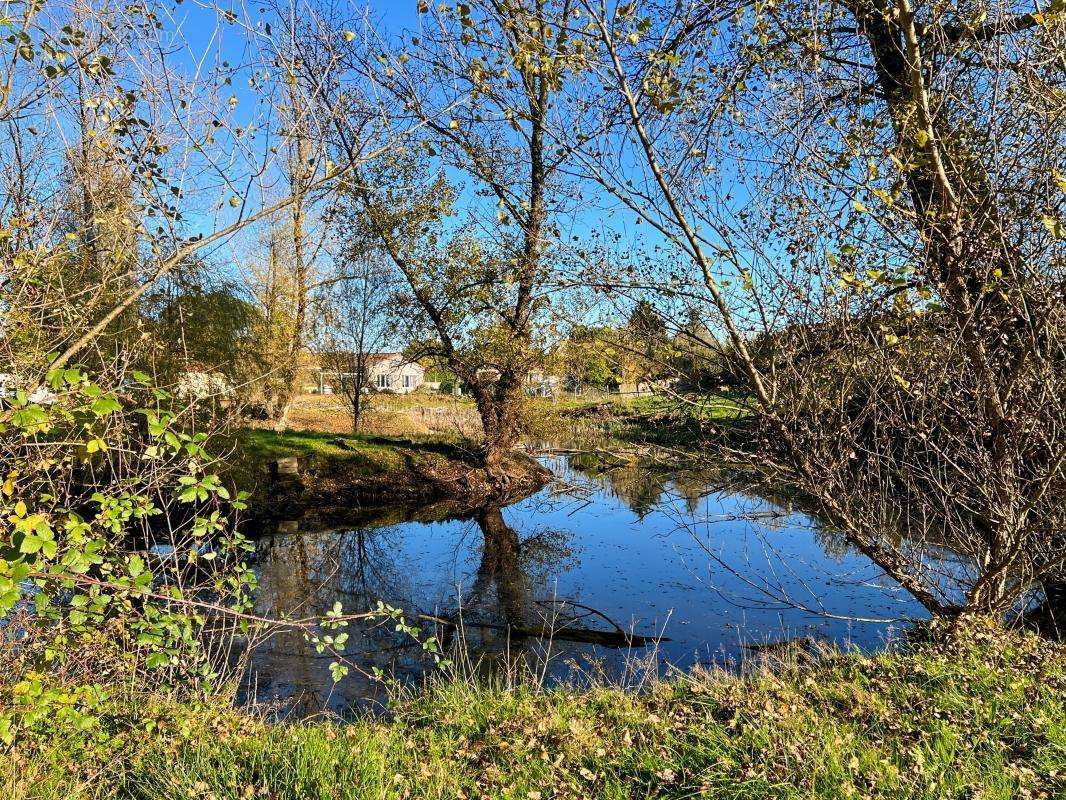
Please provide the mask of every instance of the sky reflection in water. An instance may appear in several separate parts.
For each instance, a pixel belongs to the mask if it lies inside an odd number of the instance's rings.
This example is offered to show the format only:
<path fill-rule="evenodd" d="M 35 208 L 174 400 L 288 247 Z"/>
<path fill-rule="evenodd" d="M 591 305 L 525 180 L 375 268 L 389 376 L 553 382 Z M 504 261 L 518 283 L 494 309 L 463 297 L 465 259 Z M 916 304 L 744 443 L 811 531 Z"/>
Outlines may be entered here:
<path fill-rule="evenodd" d="M 322 614 L 338 600 L 347 611 L 362 610 L 381 600 L 405 610 L 464 620 L 465 651 L 486 671 L 520 663 L 547 674 L 549 680 L 570 679 L 593 663 L 611 679 L 637 680 L 625 665 L 635 657 L 655 656 L 657 670 L 737 660 L 750 651 L 740 646 L 805 636 L 868 648 L 879 646 L 904 624 L 872 621 L 924 617 L 923 611 L 863 557 L 808 517 L 766 499 L 713 490 L 705 480 L 670 478 L 630 463 L 611 469 L 573 459 L 550 462 L 563 482 L 509 507 L 483 510 L 470 519 L 403 523 L 354 530 L 314 531 L 269 535 L 259 541 L 260 612 Z M 383 697 L 382 688 L 354 671 L 336 686 L 329 675 L 330 654 L 320 654 L 298 637 L 284 633 L 257 647 L 253 661 L 254 692 L 260 701 L 285 700 L 303 714 L 327 707 L 337 711 Z M 417 678 L 428 667 L 423 652 L 388 626 L 351 628 L 345 655 L 368 673 L 377 667 L 401 679 Z M 550 643 L 539 638 L 508 636 L 506 625 L 525 631 L 561 626 L 611 632 L 611 624 L 583 607 L 597 610 L 629 632 L 667 638 L 656 649 L 613 649 L 556 636 Z"/>

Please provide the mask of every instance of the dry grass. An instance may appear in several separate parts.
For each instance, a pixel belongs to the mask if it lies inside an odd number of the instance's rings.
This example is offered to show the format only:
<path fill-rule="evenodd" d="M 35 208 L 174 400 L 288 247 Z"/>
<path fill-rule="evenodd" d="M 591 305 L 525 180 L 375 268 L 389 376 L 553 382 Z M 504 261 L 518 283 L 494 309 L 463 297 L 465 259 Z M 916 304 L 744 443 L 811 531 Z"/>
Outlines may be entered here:
<path fill-rule="evenodd" d="M 755 671 L 742 677 L 719 674 L 695 675 L 651 686 L 642 695 L 604 687 L 581 692 L 483 684 L 460 679 L 434 681 L 423 694 L 396 699 L 390 720 L 363 719 L 349 725 L 321 722 L 276 725 L 222 703 L 192 703 L 163 695 L 135 696 L 119 690 L 84 717 L 39 717 L 21 725 L 14 749 L 0 756 L 0 784 L 11 798 L 110 797 L 177 798 L 509 798 L 513 800 L 564 798 L 712 797 L 738 800 L 830 798 L 1052 800 L 1066 791 L 1066 655 L 1061 646 L 980 624 L 957 636 L 923 645 L 912 651 L 866 657 L 853 653 L 827 653 L 816 663 Z M 6 694 L 0 680 L 0 714 Z"/>
<path fill-rule="evenodd" d="M 368 409 L 363 420 L 361 433 L 393 436 L 440 434 L 473 437 L 478 435 L 480 425 L 475 407 L 468 399 L 418 392 L 407 395 L 378 394 L 370 396 Z M 334 395 L 305 394 L 296 398 L 290 411 L 289 426 L 292 431 L 348 434 L 352 432 L 351 409 L 342 397 Z M 269 422 L 252 423 L 253 427 L 269 427 Z"/>

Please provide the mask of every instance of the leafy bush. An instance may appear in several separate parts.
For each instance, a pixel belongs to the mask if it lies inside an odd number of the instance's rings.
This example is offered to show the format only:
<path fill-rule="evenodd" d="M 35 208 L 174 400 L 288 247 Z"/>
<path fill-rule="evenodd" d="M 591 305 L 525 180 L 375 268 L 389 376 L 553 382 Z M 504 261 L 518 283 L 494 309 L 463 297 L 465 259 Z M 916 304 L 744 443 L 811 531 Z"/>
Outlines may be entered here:
<path fill-rule="evenodd" d="M 32 607 L 33 615 L 22 620 L 38 634 L 25 640 L 39 668 L 53 669 L 105 633 L 108 645 L 95 656 L 159 682 L 211 682 L 222 664 L 203 647 L 208 628 L 216 639 L 223 632 L 218 615 L 247 613 L 255 576 L 242 559 L 251 546 L 231 525 L 233 514 L 243 508 L 244 495 L 232 496 L 212 470 L 213 460 L 204 447 L 209 434 L 190 431 L 196 405 L 180 405 L 140 372 L 122 380 L 94 378 L 78 367 L 48 372 L 49 403 L 32 402 L 25 392 L 16 393 L 0 424 L 5 471 L 0 493 L 0 617 Z"/>

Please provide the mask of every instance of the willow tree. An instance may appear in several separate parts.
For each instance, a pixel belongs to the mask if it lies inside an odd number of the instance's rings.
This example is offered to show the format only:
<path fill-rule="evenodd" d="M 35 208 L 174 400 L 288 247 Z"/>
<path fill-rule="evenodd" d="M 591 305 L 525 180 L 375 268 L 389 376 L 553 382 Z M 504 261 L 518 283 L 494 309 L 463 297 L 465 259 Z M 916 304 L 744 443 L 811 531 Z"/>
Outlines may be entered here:
<path fill-rule="evenodd" d="M 408 284 L 415 327 L 432 335 L 434 352 L 455 372 L 476 402 L 484 428 L 484 466 L 501 481 L 506 481 L 503 458 L 519 439 L 525 375 L 543 356 L 537 341 L 563 251 L 559 220 L 571 210 L 573 198 L 563 178 L 572 151 L 549 138 L 548 130 L 566 123 L 572 129 L 582 126 L 582 105 L 561 89 L 584 68 L 584 43 L 571 37 L 568 26 L 575 5 L 571 0 L 484 1 L 423 8 L 423 28 L 385 53 L 341 24 L 318 26 L 308 65 L 341 64 L 344 70 L 327 102 L 336 109 L 357 92 L 365 99 L 336 130 L 337 149 L 344 155 L 359 142 L 359 124 L 369 116 L 386 131 L 416 131 L 417 146 L 389 156 L 379 169 L 350 182 L 351 198 Z M 308 81 L 322 83 L 321 72 L 310 68 Z"/>
<path fill-rule="evenodd" d="M 1063 54 L 1066 29 L 1060 4 L 1042 12 L 992 4 L 921 4 L 848 0 L 824 4 L 793 0 L 770 5 L 724 2 L 690 4 L 583 4 L 583 30 L 601 49 L 605 116 L 634 169 L 604 156 L 604 148 L 586 150 L 584 168 L 653 225 L 693 266 L 693 296 L 701 294 L 744 374 L 761 430 L 756 458 L 815 498 L 821 512 L 933 613 L 953 615 L 970 609 L 1002 614 L 1024 599 L 1035 583 L 1063 572 L 1064 406 L 1063 208 L 1064 118 Z M 962 557 L 952 563 L 929 555 L 945 547 Z"/>

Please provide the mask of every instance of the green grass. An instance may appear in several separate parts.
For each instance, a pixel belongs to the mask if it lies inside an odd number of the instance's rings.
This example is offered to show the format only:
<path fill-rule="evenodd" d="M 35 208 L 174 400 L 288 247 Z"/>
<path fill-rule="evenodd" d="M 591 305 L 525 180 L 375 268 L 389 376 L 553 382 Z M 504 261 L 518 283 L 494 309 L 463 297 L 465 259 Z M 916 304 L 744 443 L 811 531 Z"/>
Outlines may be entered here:
<path fill-rule="evenodd" d="M 438 682 L 421 694 L 396 701 L 390 721 L 367 719 L 348 725 L 321 722 L 272 725 L 252 715 L 213 704 L 196 706 L 163 697 L 111 702 L 94 726 L 82 732 L 66 729 L 60 721 L 40 725 L 0 759 L 0 776 L 9 797 L 278 798 L 632 798 L 636 797 L 797 798 L 1049 798 L 1066 796 L 1066 651 L 1037 639 L 978 625 L 952 641 L 873 657 L 830 652 L 816 664 L 758 671 L 742 678 L 710 673 L 662 683 L 642 695 L 603 688 L 583 692 L 504 688 L 453 680 Z"/>
<path fill-rule="evenodd" d="M 688 402 L 662 395 L 624 396 L 611 395 L 599 398 L 572 397 L 555 400 L 537 399 L 529 403 L 526 416 L 531 434 L 542 439 L 620 449 L 630 446 L 663 446 L 673 450 L 704 449 L 708 442 L 722 436 L 745 435 L 752 415 L 749 396 L 732 393 L 707 394 L 694 401 Z"/>
<path fill-rule="evenodd" d="M 280 458 L 295 456 L 300 459 L 302 472 L 306 474 L 335 474 L 354 469 L 365 475 L 382 474 L 407 468 L 420 459 L 429 458 L 464 459 L 469 453 L 456 442 L 442 436 L 417 436 L 393 437 L 370 434 L 361 435 L 289 431 L 282 433 L 269 430 L 241 429 L 223 448 L 231 452 L 225 460 L 224 473 L 242 489 L 254 490 L 266 476 L 269 463 Z"/>
<path fill-rule="evenodd" d="M 356 454 L 371 458 L 387 458 L 400 446 L 410 446 L 411 440 L 397 439 L 391 440 L 385 437 L 370 435 L 339 435 L 334 433 L 300 432 L 289 431 L 282 433 L 259 429 L 244 429 L 239 433 L 238 446 L 245 457 L 262 463 L 284 457 L 295 456 L 305 459 L 348 460 Z"/>

